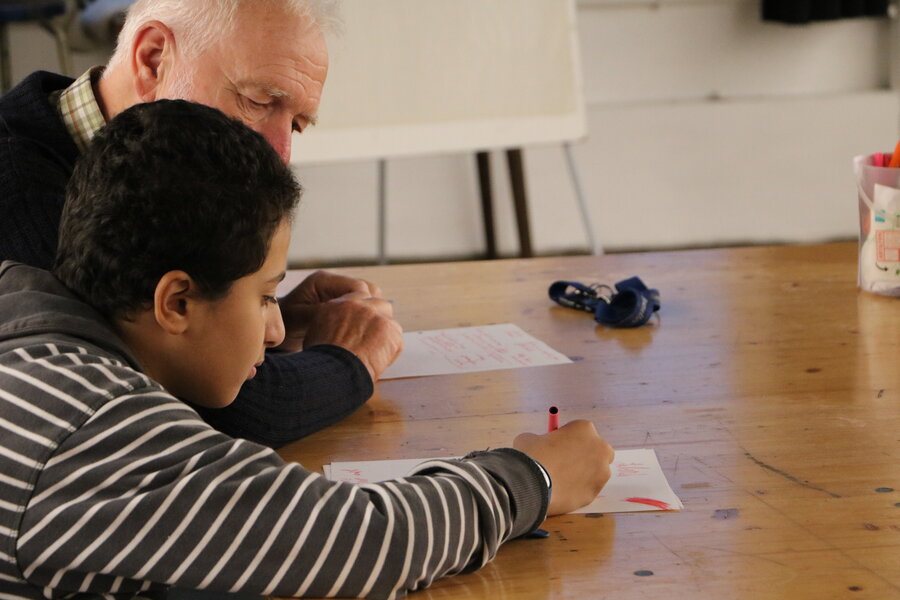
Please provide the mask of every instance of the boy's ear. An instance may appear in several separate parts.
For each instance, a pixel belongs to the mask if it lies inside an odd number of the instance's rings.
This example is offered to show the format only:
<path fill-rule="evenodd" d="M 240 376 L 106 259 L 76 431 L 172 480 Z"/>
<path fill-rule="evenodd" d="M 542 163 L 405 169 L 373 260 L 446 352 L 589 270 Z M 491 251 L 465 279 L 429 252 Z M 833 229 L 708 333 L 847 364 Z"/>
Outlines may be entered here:
<path fill-rule="evenodd" d="M 141 26 L 137 33 L 133 42 L 131 59 L 135 92 L 142 102 L 151 102 L 159 99 L 159 86 L 163 76 L 169 74 L 173 67 L 172 62 L 174 58 L 175 40 L 172 31 L 163 23 L 159 21 L 149 21 Z"/>
<path fill-rule="evenodd" d="M 192 304 L 196 297 L 196 285 L 188 274 L 182 271 L 170 271 L 161 277 L 155 289 L 153 310 L 156 322 L 165 332 L 174 335 L 183 334 L 188 328 L 190 315 L 192 314 Z"/>

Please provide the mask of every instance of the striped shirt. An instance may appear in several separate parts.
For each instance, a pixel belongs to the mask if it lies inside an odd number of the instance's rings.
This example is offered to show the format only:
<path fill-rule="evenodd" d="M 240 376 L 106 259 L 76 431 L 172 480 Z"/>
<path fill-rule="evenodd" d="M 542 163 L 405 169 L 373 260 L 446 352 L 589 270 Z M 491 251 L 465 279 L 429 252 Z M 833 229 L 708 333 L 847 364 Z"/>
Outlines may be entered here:
<path fill-rule="evenodd" d="M 293 463 L 286 463 L 270 449 L 221 434 L 204 423 L 195 412 L 136 369 L 128 352 L 103 321 L 77 300 L 44 283 L 40 295 L 3 296 L 10 277 L 20 271 L 42 283 L 53 278 L 44 272 L 6 262 L 0 270 L 0 599 L 87 597 L 129 598 L 173 587 L 283 596 L 326 596 L 392 598 L 427 586 L 438 577 L 481 567 L 494 556 L 501 542 L 534 529 L 546 512 L 546 491 L 533 460 L 511 448 L 475 453 L 460 461 L 435 460 L 424 463 L 402 480 L 361 485 L 332 482 Z"/>
<path fill-rule="evenodd" d="M 93 85 L 103 73 L 105 67 L 97 66 L 85 72 L 69 86 L 65 89 L 51 93 L 50 98 L 51 104 L 56 107 L 70 135 L 81 153 L 86 151 L 92 138 L 106 123 L 93 90 Z"/>

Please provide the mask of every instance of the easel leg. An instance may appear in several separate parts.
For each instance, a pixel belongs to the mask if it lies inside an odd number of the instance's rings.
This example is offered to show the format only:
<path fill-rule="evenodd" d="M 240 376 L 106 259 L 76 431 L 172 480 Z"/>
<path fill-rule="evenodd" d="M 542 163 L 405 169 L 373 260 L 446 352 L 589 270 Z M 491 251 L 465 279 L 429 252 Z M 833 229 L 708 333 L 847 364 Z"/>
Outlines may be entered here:
<path fill-rule="evenodd" d="M 523 158 L 521 147 L 507 150 L 507 159 L 514 205 L 517 222 L 520 247 L 520 256 L 525 258 L 534 256 L 531 240 L 527 206 L 527 197 L 525 184 Z"/>
<path fill-rule="evenodd" d="M 381 158 L 378 162 L 378 231 L 378 265 L 387 265 L 386 242 L 387 199 L 386 194 L 387 161 Z"/>
<path fill-rule="evenodd" d="M 485 231 L 486 255 L 486 259 L 494 259 L 498 258 L 493 214 L 493 205 L 492 190 L 490 168 L 490 154 L 486 151 L 478 151 L 476 155 L 477 166 L 484 227 Z"/>

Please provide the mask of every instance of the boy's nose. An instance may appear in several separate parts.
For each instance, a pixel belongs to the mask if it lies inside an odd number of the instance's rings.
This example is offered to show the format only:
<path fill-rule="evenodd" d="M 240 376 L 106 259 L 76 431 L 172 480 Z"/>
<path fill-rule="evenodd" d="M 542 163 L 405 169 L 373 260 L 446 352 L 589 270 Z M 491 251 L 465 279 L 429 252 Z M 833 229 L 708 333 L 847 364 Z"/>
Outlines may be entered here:
<path fill-rule="evenodd" d="M 266 347 L 274 347 L 280 345 L 283 341 L 285 337 L 285 329 L 281 311 L 277 305 L 273 305 L 269 312 L 266 324 L 265 338 L 264 342 Z"/>

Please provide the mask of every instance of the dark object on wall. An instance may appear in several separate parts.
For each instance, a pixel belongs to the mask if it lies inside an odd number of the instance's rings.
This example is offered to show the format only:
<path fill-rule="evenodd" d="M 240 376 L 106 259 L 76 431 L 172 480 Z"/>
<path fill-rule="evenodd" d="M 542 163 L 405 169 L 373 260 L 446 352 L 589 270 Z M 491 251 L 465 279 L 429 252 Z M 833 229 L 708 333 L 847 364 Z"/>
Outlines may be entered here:
<path fill-rule="evenodd" d="M 762 20 L 776 21 L 793 24 L 802 24 L 812 21 L 871 16 L 887 16 L 889 0 L 763 0 L 762 5 Z"/>
<path fill-rule="evenodd" d="M 124 23 L 126 13 L 133 0 L 80 0 L 83 9 L 79 21 L 82 29 L 89 39 L 100 44 L 113 46 Z"/>
<path fill-rule="evenodd" d="M 0 96 L 12 87 L 12 81 L 10 55 L 10 42 L 8 28 L 8 24 L 31 22 L 38 23 L 55 38 L 61 70 L 66 74 L 72 74 L 73 70 L 68 40 L 67 29 L 71 14 L 65 0 L 0 0 Z"/>

